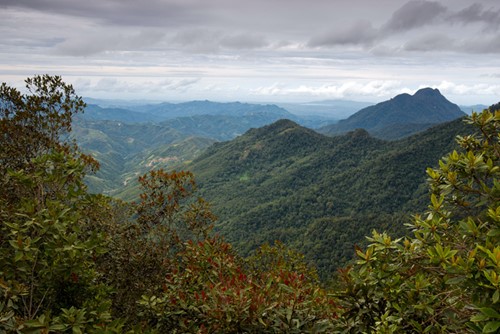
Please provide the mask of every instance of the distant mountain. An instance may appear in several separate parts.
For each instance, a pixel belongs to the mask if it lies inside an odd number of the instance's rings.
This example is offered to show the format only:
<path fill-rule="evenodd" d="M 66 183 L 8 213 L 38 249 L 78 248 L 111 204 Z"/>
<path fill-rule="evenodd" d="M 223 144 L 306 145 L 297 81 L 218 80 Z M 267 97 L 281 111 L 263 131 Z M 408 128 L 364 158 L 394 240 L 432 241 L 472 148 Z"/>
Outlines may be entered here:
<path fill-rule="evenodd" d="M 326 274 L 345 263 L 352 257 L 354 244 L 362 244 L 373 228 L 390 231 L 398 236 L 406 232 L 404 225 L 409 214 L 426 208 L 427 194 L 425 168 L 437 164 L 438 159 L 455 147 L 455 135 L 471 132 L 461 119 L 435 127 L 406 139 L 390 142 L 374 138 L 365 130 L 359 129 L 341 136 L 327 137 L 288 120 L 281 120 L 273 124 L 257 129 L 253 129 L 229 142 L 216 143 L 186 167 L 195 174 L 202 196 L 212 204 L 214 211 L 221 221 L 216 227 L 240 252 L 246 254 L 262 243 L 280 240 L 302 252 Z"/>
<path fill-rule="evenodd" d="M 163 145 L 171 144 L 182 141 L 188 137 L 174 129 L 151 123 L 137 123 L 131 124 L 117 121 L 97 120 L 87 120 L 79 118 L 73 123 L 72 135 L 76 140 L 82 151 L 91 154 L 100 162 L 101 166 L 99 171 L 96 175 L 87 177 L 91 192 L 102 192 L 110 194 L 117 189 L 123 187 L 123 176 L 129 172 L 128 162 L 136 155 Z"/>
<path fill-rule="evenodd" d="M 336 124 L 330 125 L 319 129 L 319 132 L 329 135 L 335 135 L 343 133 L 359 128 L 363 128 L 373 135 L 385 139 L 392 139 L 404 137 L 406 135 L 424 130 L 433 125 L 453 120 L 465 116 L 465 114 L 457 105 L 449 102 L 437 89 L 425 88 L 416 92 L 413 96 L 408 94 L 401 94 L 387 101 L 362 109 L 348 118 L 340 121 Z"/>
<path fill-rule="evenodd" d="M 325 119 L 329 119 L 340 120 L 348 117 L 363 108 L 373 105 L 373 103 L 356 101 L 342 100 L 325 100 L 321 101 L 318 101 L 302 103 L 277 103 L 277 105 L 300 117 L 307 117 L 311 116 L 322 117 Z"/>
<path fill-rule="evenodd" d="M 87 105 L 83 114 L 77 117 L 83 119 L 96 121 L 97 120 L 108 120 L 119 121 L 129 123 L 154 122 L 158 122 L 162 120 L 162 118 L 152 114 L 135 111 L 120 107 L 104 107 L 104 108 L 94 104 L 87 104 Z"/>
<path fill-rule="evenodd" d="M 144 122 L 160 122 L 181 117 L 189 117 L 205 115 L 215 116 L 244 117 L 248 119 L 254 117 L 258 118 L 269 117 L 271 123 L 278 119 L 285 118 L 295 118 L 295 116 L 284 109 L 272 104 L 252 104 L 236 102 L 223 103 L 208 101 L 193 101 L 181 103 L 164 103 L 140 105 L 136 104 L 132 104 L 128 105 L 124 102 L 118 106 L 108 106 L 102 107 L 96 104 L 88 104 L 83 114 L 78 117 L 89 120 L 111 120 L 131 123 Z"/>
<path fill-rule="evenodd" d="M 131 110 L 147 113 L 159 117 L 163 120 L 173 119 L 180 117 L 188 117 L 198 115 L 237 116 L 243 116 L 260 115 L 265 114 L 284 118 L 292 116 L 288 111 L 275 105 L 268 104 L 266 105 L 235 102 L 223 103 L 208 101 L 191 101 L 189 102 L 179 103 L 175 104 L 171 103 L 164 103 L 131 107 Z"/>
<path fill-rule="evenodd" d="M 143 174 L 154 168 L 172 169 L 190 161 L 200 154 L 207 147 L 217 140 L 189 135 L 163 124 L 149 123 L 135 123 L 131 124 L 115 121 L 109 121 L 99 120 L 95 121 L 79 119 L 74 122 L 72 135 L 77 141 L 82 151 L 92 155 L 99 161 L 101 166 L 97 174 L 87 176 L 87 183 L 92 193 L 105 193 L 111 195 L 127 193 L 124 188 L 129 184 L 134 184 L 138 176 Z"/>
<path fill-rule="evenodd" d="M 477 104 L 476 105 L 462 106 L 461 104 L 460 109 L 465 113 L 470 115 L 473 111 L 476 112 L 480 112 L 489 107 L 487 105 Z"/>

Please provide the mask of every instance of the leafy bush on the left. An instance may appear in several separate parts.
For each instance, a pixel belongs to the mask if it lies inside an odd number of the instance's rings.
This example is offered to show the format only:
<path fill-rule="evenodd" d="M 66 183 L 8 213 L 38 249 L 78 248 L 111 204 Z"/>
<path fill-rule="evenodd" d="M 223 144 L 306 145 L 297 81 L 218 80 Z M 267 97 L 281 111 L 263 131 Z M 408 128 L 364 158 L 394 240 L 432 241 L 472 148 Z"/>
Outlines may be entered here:
<path fill-rule="evenodd" d="M 96 224 L 88 213 L 104 205 L 99 196 L 88 195 L 83 180 L 86 171 L 97 167 L 97 163 L 89 156 L 81 154 L 74 143 L 63 139 L 71 129 L 71 118 L 73 114 L 83 111 L 84 103 L 76 96 L 72 87 L 62 82 L 60 77 L 39 76 L 26 80 L 27 95 L 4 84 L 0 87 L 0 190 L 0 332 L 42 332 L 71 330 L 75 333 L 95 331 L 119 332 L 122 325 L 119 321 L 113 322 L 109 310 L 108 288 L 99 283 L 99 274 L 96 269 L 95 260 L 107 249 L 104 235 L 88 227 Z"/>

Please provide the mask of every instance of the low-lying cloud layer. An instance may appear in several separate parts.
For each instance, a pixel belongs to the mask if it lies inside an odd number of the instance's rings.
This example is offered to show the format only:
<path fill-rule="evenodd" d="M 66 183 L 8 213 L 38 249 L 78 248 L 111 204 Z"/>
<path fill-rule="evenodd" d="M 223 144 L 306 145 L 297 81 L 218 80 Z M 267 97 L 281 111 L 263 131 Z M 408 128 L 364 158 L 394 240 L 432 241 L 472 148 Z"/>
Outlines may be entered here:
<path fill-rule="evenodd" d="M 497 79 L 500 55 L 500 3 L 495 0 L 468 1 L 464 0 L 412 0 L 405 2 L 394 0 L 365 1 L 361 0 L 252 0 L 154 0 L 132 1 L 104 0 L 0 0 L 0 72 L 5 79 L 20 82 L 22 78 L 37 73 L 53 72 L 67 76 L 87 94 L 142 97 L 174 99 L 181 90 L 175 83 L 190 82 L 182 88 L 182 98 L 244 99 L 275 98 L 289 99 L 371 97 L 376 100 L 398 93 L 416 89 L 421 85 L 437 86 L 446 81 L 467 89 L 448 89 L 459 98 L 462 91 L 468 98 L 488 99 L 485 103 L 493 102 L 499 97 L 487 95 L 498 93 Z"/>

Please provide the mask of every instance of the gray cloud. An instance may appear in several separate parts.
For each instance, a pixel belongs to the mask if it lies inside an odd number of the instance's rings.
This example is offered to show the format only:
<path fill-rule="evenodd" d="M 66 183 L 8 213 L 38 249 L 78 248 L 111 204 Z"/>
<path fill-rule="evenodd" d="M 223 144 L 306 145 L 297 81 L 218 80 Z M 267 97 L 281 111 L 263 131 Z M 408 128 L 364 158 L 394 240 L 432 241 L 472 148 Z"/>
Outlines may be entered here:
<path fill-rule="evenodd" d="M 347 44 L 360 45 L 368 45 L 374 42 L 377 37 L 378 32 L 369 21 L 359 21 L 349 28 L 345 30 L 337 30 L 329 33 L 314 37 L 308 42 L 308 45 L 313 47 L 324 46 L 347 45 Z"/>
<path fill-rule="evenodd" d="M 56 13 L 78 17 L 85 17 L 100 21 L 109 24 L 123 25 L 127 26 L 131 25 L 146 26 L 176 26 L 182 24 L 205 23 L 210 13 L 208 9 L 209 5 L 207 1 L 188 0 L 172 0 L 166 1 L 158 0 L 136 1 L 106 0 L 92 0 L 78 1 L 56 0 L 1 0 L 0 7 L 9 8 L 21 8 L 50 13 Z"/>
<path fill-rule="evenodd" d="M 496 73 L 500 65 L 497 57 L 484 55 L 500 55 L 500 2 L 496 0 L 423 0 L 418 1 L 384 0 L 371 1 L 361 0 L 76 0 L 0 0 L 0 73 L 3 77 L 31 75 L 40 72 L 67 75 L 71 78 L 89 78 L 88 92 L 97 91 L 103 96 L 114 89 L 117 97 L 123 92 L 148 94 L 157 87 L 163 87 L 155 96 L 165 97 L 170 92 L 183 92 L 182 87 L 188 87 L 186 95 L 213 84 L 225 99 L 234 87 L 241 87 L 237 94 L 261 87 L 271 87 L 275 82 L 290 90 L 287 99 L 303 91 L 304 96 L 327 96 L 334 90 L 326 81 L 335 78 L 335 87 L 343 87 L 345 80 L 396 80 L 406 87 L 415 87 L 425 81 L 436 82 L 447 81 L 469 85 L 478 78 L 489 84 L 498 78 L 479 77 L 477 73 Z M 185 81 L 200 76 L 202 82 Z M 101 77 L 119 80 L 98 82 Z M 303 85 L 314 89 L 291 89 Z M 173 78 L 160 83 L 160 78 Z M 198 94 L 206 98 L 206 91 Z"/>
<path fill-rule="evenodd" d="M 406 51 L 418 51 L 422 52 L 449 51 L 467 54 L 500 54 L 500 35 L 490 36 L 479 38 L 465 38 L 460 40 L 451 38 L 448 36 L 440 33 L 436 33 L 419 37 L 406 43 L 403 48 Z"/>
<path fill-rule="evenodd" d="M 500 10 L 496 10 L 492 9 L 485 10 L 483 4 L 475 3 L 449 16 L 449 20 L 456 23 L 467 24 L 473 23 L 477 23 L 477 22 L 486 24 L 486 30 L 497 30 L 500 24 Z"/>
<path fill-rule="evenodd" d="M 394 32 L 408 31 L 409 30 L 425 26 L 432 23 L 436 22 L 440 16 L 447 12 L 447 8 L 438 2 L 430 1 L 410 1 L 394 12 L 392 16 L 383 27 L 383 30 Z"/>
<path fill-rule="evenodd" d="M 267 46 L 268 44 L 264 37 L 255 35 L 243 34 L 236 34 L 234 35 L 229 35 L 222 38 L 220 42 L 221 46 L 233 49 L 252 49 L 261 48 Z"/>
<path fill-rule="evenodd" d="M 143 31 L 131 34 L 112 32 L 103 33 L 95 32 L 90 32 L 83 36 L 74 36 L 67 39 L 56 45 L 55 52 L 59 54 L 75 56 L 87 56 L 107 51 L 130 51 L 147 48 L 154 45 L 163 39 L 164 35 L 163 33 L 156 31 Z"/>
<path fill-rule="evenodd" d="M 473 38 L 469 39 L 462 43 L 462 44 L 459 48 L 460 51 L 468 53 L 491 54 L 500 54 L 500 34 L 491 37 L 481 38 Z"/>
<path fill-rule="evenodd" d="M 224 49 L 241 50 L 245 50 L 261 48 L 265 47 L 269 45 L 264 36 L 252 34 L 253 33 L 241 33 L 229 34 L 219 31 L 204 30 L 198 29 L 191 30 L 181 31 L 171 38 L 171 42 L 178 46 L 180 46 L 185 50 L 200 53 L 213 53 L 218 52 Z"/>
<path fill-rule="evenodd" d="M 220 38 L 220 34 L 216 32 L 206 30 L 198 29 L 190 29 L 188 30 L 183 30 L 178 32 L 170 39 L 170 43 L 175 47 L 179 47 L 184 50 L 193 52 L 198 53 L 210 53 L 219 51 L 219 46 L 217 42 Z"/>
<path fill-rule="evenodd" d="M 409 41 L 403 46 L 404 50 L 409 51 L 425 51 L 423 52 L 435 51 L 452 50 L 456 48 L 456 41 L 448 36 L 441 33 L 436 33 L 432 34 L 428 34 Z"/>

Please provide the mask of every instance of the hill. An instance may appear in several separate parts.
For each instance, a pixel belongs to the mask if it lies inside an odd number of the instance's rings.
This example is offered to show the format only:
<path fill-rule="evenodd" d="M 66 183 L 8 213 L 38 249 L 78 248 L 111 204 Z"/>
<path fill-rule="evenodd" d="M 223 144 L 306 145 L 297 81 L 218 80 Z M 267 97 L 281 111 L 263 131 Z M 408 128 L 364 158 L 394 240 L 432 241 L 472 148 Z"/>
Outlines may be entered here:
<path fill-rule="evenodd" d="M 82 149 L 97 158 L 101 164 L 101 170 L 95 175 L 87 177 L 87 182 L 92 192 L 103 192 L 107 194 L 124 196 L 129 199 L 138 192 L 133 189 L 122 189 L 136 183 L 129 181 L 146 172 L 153 167 L 170 169 L 176 168 L 191 160 L 209 145 L 216 141 L 230 140 L 252 128 L 259 127 L 272 123 L 284 117 L 295 117 L 285 110 L 274 105 L 267 105 L 240 103 L 219 103 L 207 101 L 193 101 L 179 104 L 166 103 L 143 105 L 136 104 L 102 107 L 92 104 L 87 106 L 84 114 L 79 116 L 75 121 L 72 134 Z"/>
<path fill-rule="evenodd" d="M 449 102 L 437 89 L 425 88 L 416 92 L 413 96 L 408 94 L 401 94 L 389 100 L 362 109 L 348 118 L 340 121 L 336 124 L 331 125 L 320 128 L 319 132 L 329 135 L 336 135 L 350 131 L 359 128 L 363 128 L 376 137 L 384 139 L 390 139 L 401 138 L 410 134 L 425 130 L 433 125 L 453 120 L 465 116 L 465 114 L 457 105 Z"/>
<path fill-rule="evenodd" d="M 89 175 L 86 180 L 91 192 L 113 195 L 123 192 L 123 188 L 127 186 L 130 180 L 136 180 L 138 176 L 148 171 L 152 168 L 173 168 L 191 160 L 200 153 L 202 149 L 214 143 L 215 139 L 197 137 L 183 133 L 165 125 L 152 123 L 125 123 L 117 121 L 101 120 L 90 120 L 78 119 L 73 126 L 72 136 L 76 139 L 82 150 L 92 155 L 100 162 L 101 168 L 95 175 Z"/>
<path fill-rule="evenodd" d="M 425 168 L 433 165 L 455 146 L 454 136 L 470 131 L 460 120 L 438 126 L 403 140 L 391 142 L 373 138 L 366 130 L 356 130 L 340 136 L 328 137 L 302 127 L 289 120 L 281 120 L 271 125 L 250 130 L 242 136 L 228 142 L 214 144 L 186 167 L 195 173 L 203 197 L 213 205 L 213 210 L 221 219 L 216 228 L 245 255 L 260 244 L 280 240 L 302 251 L 309 260 L 315 262 L 323 273 L 327 273 L 344 264 L 352 257 L 354 244 L 362 244 L 373 228 L 384 229 L 400 235 L 406 233 L 403 223 L 408 219 L 406 212 L 426 209 L 427 197 Z"/>

